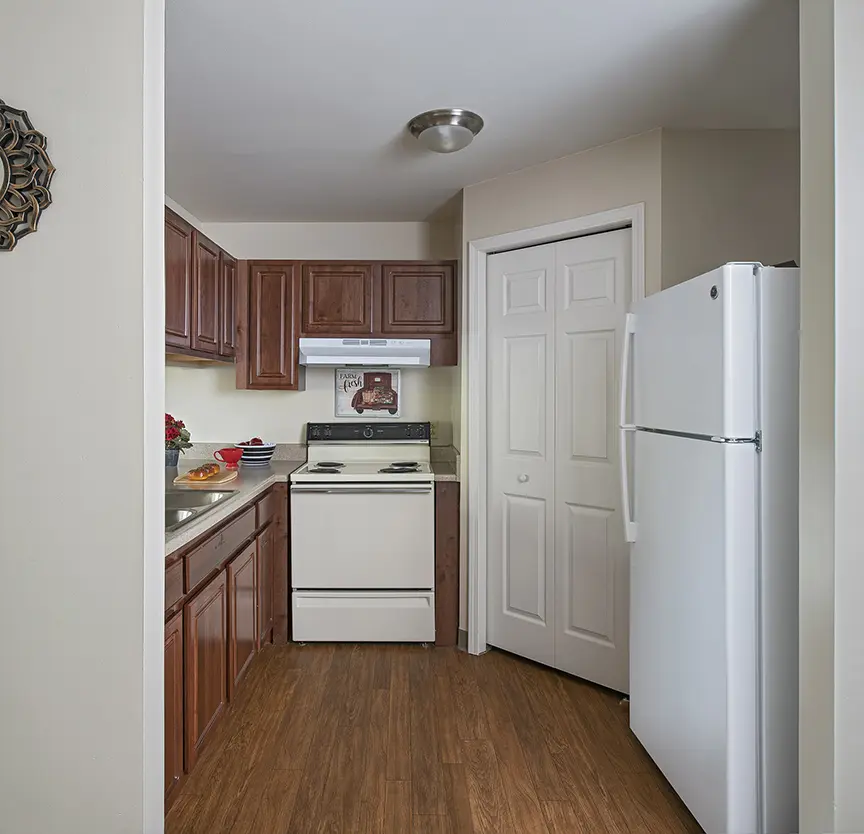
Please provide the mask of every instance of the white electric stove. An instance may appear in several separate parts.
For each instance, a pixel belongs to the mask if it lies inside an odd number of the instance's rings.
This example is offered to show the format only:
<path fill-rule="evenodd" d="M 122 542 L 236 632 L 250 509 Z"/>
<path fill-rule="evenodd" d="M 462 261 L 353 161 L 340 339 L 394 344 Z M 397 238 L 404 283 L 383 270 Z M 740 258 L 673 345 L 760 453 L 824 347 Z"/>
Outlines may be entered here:
<path fill-rule="evenodd" d="M 291 476 L 292 633 L 294 641 L 357 641 L 430 642 L 434 640 L 434 486 L 430 463 L 430 427 L 428 423 L 350 423 L 310 423 L 307 427 L 308 461 Z"/>

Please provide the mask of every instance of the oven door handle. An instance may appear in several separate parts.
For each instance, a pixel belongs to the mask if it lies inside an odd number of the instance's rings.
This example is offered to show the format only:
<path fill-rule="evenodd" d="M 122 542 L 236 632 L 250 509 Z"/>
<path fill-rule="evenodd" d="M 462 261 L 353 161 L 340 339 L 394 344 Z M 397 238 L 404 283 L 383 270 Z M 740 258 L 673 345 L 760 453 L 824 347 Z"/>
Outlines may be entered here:
<path fill-rule="evenodd" d="M 392 487 L 372 488 L 367 486 L 359 488 L 341 487 L 291 486 L 291 492 L 295 494 L 300 493 L 365 495 L 370 494 L 428 494 L 432 492 L 432 484 L 414 487 Z"/>

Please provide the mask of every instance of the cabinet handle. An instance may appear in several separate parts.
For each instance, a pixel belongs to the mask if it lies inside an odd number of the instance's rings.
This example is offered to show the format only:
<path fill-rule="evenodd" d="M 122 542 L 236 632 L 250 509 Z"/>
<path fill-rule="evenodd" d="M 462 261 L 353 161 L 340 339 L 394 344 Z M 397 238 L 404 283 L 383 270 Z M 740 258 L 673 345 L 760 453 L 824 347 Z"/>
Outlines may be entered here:
<path fill-rule="evenodd" d="M 530 480 L 528 475 L 523 473 L 519 475 L 517 479 L 519 483 L 526 483 Z"/>

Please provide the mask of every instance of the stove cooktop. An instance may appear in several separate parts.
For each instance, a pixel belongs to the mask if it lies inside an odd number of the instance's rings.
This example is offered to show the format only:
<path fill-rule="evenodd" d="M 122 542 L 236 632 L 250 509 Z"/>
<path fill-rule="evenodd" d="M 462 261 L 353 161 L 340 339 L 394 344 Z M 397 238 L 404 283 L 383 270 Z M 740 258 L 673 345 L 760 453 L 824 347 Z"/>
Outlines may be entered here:
<path fill-rule="evenodd" d="M 412 466 L 398 466 L 387 460 L 365 460 L 367 461 L 348 462 L 340 467 L 325 467 L 319 462 L 307 463 L 291 475 L 292 482 L 313 481 L 327 481 L 346 482 L 390 480 L 432 481 L 431 466 L 425 462 L 419 462 Z"/>

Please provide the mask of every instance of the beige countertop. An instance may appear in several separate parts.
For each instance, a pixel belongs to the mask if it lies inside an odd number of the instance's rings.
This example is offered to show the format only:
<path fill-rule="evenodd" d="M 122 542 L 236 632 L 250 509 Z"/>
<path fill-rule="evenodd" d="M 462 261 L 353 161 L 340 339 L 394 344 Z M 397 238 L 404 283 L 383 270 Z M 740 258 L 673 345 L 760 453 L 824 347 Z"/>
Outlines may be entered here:
<path fill-rule="evenodd" d="M 232 497 L 194 521 L 170 533 L 165 533 L 166 556 L 170 555 L 227 518 L 247 503 L 276 483 L 287 482 L 290 475 L 306 461 L 273 460 L 268 468 L 245 468 L 241 465 L 238 479 L 225 485 L 225 490 L 236 492 Z M 208 461 L 185 459 L 180 461 L 177 471 L 166 469 L 166 488 L 176 475 L 184 473 Z"/>
<path fill-rule="evenodd" d="M 237 510 L 276 483 L 289 481 L 289 475 L 304 464 L 306 460 L 273 460 L 268 468 L 245 468 L 241 465 L 238 479 L 224 486 L 226 490 L 236 492 L 233 496 L 213 510 L 204 514 L 198 519 L 165 535 L 166 556 L 170 555 L 229 517 Z M 455 465 L 452 461 L 432 461 L 431 466 L 435 481 L 459 481 Z M 182 474 L 208 461 L 190 458 L 181 460 L 176 472 L 166 470 L 166 488 L 177 474 Z"/>
<path fill-rule="evenodd" d="M 459 481 L 455 463 L 451 461 L 433 461 L 431 463 L 431 468 L 436 482 L 445 481 Z"/>

